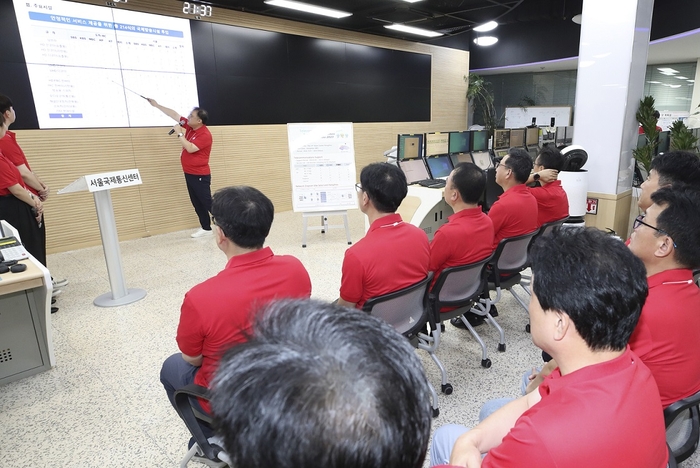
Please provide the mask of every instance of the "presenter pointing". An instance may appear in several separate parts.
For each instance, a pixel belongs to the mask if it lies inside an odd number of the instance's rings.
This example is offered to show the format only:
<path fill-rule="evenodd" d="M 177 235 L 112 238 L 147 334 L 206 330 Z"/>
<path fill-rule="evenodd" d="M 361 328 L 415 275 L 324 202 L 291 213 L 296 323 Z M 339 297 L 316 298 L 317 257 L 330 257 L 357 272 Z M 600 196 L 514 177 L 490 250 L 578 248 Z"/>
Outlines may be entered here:
<path fill-rule="evenodd" d="M 212 136 L 206 125 L 208 114 L 203 108 L 195 107 L 186 119 L 174 110 L 158 104 L 156 100 L 147 98 L 150 104 L 177 122 L 174 126 L 171 134 L 175 133 L 182 147 L 181 162 L 190 199 L 200 222 L 201 228 L 190 236 L 194 238 L 204 237 L 212 234 L 210 219 L 210 213 L 212 201 L 211 192 L 211 173 L 209 165 L 209 161 L 212 144 Z"/>

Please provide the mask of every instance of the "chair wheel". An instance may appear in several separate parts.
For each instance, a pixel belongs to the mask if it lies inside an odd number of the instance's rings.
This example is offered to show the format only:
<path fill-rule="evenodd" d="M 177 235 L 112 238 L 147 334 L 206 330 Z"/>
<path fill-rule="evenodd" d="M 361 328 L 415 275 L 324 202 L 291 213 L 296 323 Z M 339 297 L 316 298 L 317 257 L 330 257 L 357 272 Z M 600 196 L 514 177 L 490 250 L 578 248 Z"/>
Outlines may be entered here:
<path fill-rule="evenodd" d="M 439 416 L 439 408 L 432 408 L 432 417 L 435 418 Z"/>
<path fill-rule="evenodd" d="M 482 367 L 486 368 L 490 368 L 492 364 L 491 360 L 488 358 L 484 359 L 482 359 L 481 364 Z"/>
<path fill-rule="evenodd" d="M 442 392 L 446 395 L 448 395 L 452 394 L 453 390 L 453 386 L 449 383 L 442 385 L 441 388 Z"/>
<path fill-rule="evenodd" d="M 506 344 L 504 343 L 499 343 L 498 347 L 498 351 L 501 352 L 505 352 L 506 350 Z"/>
<path fill-rule="evenodd" d="M 530 323 L 529 325 L 528 323 L 525 327 L 525 331 L 528 333 L 532 332 L 531 331 Z"/>

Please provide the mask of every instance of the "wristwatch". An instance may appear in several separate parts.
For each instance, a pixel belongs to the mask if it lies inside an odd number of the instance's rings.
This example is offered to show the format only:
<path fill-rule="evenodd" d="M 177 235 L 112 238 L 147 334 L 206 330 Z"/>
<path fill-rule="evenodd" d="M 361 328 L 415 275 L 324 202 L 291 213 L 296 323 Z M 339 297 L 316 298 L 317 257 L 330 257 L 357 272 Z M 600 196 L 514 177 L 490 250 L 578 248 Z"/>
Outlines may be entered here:
<path fill-rule="evenodd" d="M 178 133 L 177 137 L 178 135 L 178 138 L 183 136 L 183 133 Z"/>
<path fill-rule="evenodd" d="M 539 173 L 534 173 L 533 175 L 533 179 L 535 182 L 539 181 L 540 177 Z"/>

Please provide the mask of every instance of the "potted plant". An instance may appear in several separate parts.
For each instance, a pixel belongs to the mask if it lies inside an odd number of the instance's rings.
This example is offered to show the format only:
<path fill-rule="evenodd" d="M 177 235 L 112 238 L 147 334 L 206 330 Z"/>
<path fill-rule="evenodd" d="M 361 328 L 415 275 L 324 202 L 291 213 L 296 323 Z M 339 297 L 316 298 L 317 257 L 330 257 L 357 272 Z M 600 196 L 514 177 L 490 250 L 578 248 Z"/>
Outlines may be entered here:
<path fill-rule="evenodd" d="M 697 152 L 697 148 L 698 138 L 694 136 L 692 131 L 686 126 L 684 122 L 680 120 L 675 120 L 671 126 L 671 139 L 670 146 L 672 150 L 681 150 Z"/>
<path fill-rule="evenodd" d="M 639 107 L 636 113 L 636 118 L 644 131 L 646 141 L 646 145 L 633 149 L 633 154 L 635 159 L 645 170 L 648 173 L 650 169 L 651 160 L 656 153 L 659 141 L 658 139 L 659 133 L 657 126 L 658 118 L 654 107 L 655 103 L 653 96 L 645 96 L 640 101 Z"/>
<path fill-rule="evenodd" d="M 468 83 L 467 98 L 470 107 L 481 114 L 484 126 L 488 131 L 491 136 L 494 130 L 501 119 L 496 114 L 494 103 L 494 97 L 490 87 L 490 83 L 481 76 L 471 72 L 469 75 L 463 77 L 464 81 Z"/>

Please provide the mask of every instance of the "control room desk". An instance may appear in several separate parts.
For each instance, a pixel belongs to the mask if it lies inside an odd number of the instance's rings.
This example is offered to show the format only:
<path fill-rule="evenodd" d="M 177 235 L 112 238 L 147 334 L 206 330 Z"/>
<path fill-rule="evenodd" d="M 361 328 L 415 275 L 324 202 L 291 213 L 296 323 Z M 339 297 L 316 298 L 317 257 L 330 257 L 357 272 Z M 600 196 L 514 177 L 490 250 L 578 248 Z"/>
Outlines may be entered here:
<path fill-rule="evenodd" d="M 428 236 L 429 240 L 433 239 L 435 231 L 441 226 L 447 222 L 447 218 L 454 213 L 452 209 L 444 200 L 444 188 L 437 189 L 418 186 L 409 186 L 407 196 L 399 207 L 397 211 L 402 217 L 402 219 L 424 230 Z"/>
<path fill-rule="evenodd" d="M 6 273 L 0 275 L 0 385 L 4 384 L 48 370 L 55 364 L 55 359 L 52 340 L 50 315 L 52 284 L 49 271 L 31 256 L 30 258 L 19 262 L 27 265 L 27 269 L 20 273 Z"/>

